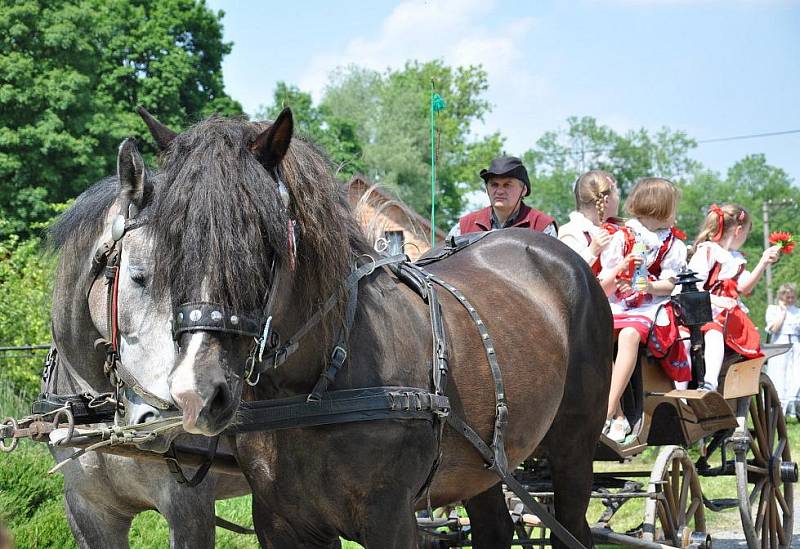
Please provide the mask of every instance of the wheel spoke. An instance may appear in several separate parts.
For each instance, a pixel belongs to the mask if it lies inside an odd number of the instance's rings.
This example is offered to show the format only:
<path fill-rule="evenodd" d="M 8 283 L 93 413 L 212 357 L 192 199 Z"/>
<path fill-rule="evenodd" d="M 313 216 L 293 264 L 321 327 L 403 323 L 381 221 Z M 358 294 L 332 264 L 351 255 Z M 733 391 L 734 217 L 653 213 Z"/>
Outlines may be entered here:
<path fill-rule="evenodd" d="M 661 501 L 658 505 L 658 515 L 660 519 L 664 541 L 672 542 L 674 538 L 674 528 L 671 522 L 671 517 L 669 516 L 668 507 L 666 501 Z"/>
<path fill-rule="evenodd" d="M 689 506 L 685 515 L 689 518 L 686 522 L 687 526 L 690 519 L 691 520 L 695 520 L 695 529 L 700 526 L 698 524 L 695 516 L 699 507 L 700 507 L 702 503 L 702 499 L 693 499 Z"/>
<path fill-rule="evenodd" d="M 763 455 L 762 456 L 761 450 L 758 445 L 755 437 L 751 434 L 749 442 L 750 449 L 752 452 L 756 461 L 763 464 L 767 461 Z"/>
<path fill-rule="evenodd" d="M 749 498 L 750 502 L 749 501 L 751 508 L 754 504 L 756 499 L 761 493 L 767 481 L 767 477 L 765 476 L 757 481 L 754 486 L 753 490 L 751 493 Z"/>
<path fill-rule="evenodd" d="M 768 446 L 765 434 L 766 426 L 763 416 L 763 407 L 756 405 L 755 401 L 753 401 L 750 408 L 752 421 L 754 425 L 754 429 L 761 456 L 769 456 Z M 760 405 L 761 398 L 760 394 L 756 396 L 756 398 Z"/>
<path fill-rule="evenodd" d="M 670 526 L 670 534 L 673 539 L 676 534 L 678 522 L 677 519 L 675 502 L 671 491 L 667 496 L 664 507 L 665 512 L 668 522 Z"/>
<path fill-rule="evenodd" d="M 682 524 L 680 515 L 681 509 L 679 505 L 682 477 L 682 465 L 679 460 L 675 460 L 672 465 L 671 471 L 670 489 L 671 487 L 671 510 L 676 526 Z"/>
<path fill-rule="evenodd" d="M 766 468 L 748 464 L 746 468 L 750 472 L 755 473 L 761 476 L 768 476 L 769 472 Z"/>
<path fill-rule="evenodd" d="M 772 459 L 780 459 L 786 446 L 786 440 L 785 438 L 781 438 L 775 450 L 772 454 Z"/>
<path fill-rule="evenodd" d="M 780 507 L 782 512 L 785 516 L 792 517 L 793 511 L 789 506 L 784 496 L 779 487 L 776 487 L 774 491 L 775 498 Z"/>
<path fill-rule="evenodd" d="M 786 516 L 781 516 L 778 512 L 776 499 L 771 500 L 772 509 L 772 513 L 774 526 L 773 530 L 776 534 L 778 539 L 777 540 L 780 545 L 787 546 L 789 541 L 786 538 L 786 533 L 782 525 L 785 524 Z M 778 495 L 778 490 L 775 490 L 775 494 Z"/>
<path fill-rule="evenodd" d="M 766 506 L 766 509 L 763 510 L 763 516 L 761 513 L 759 517 L 760 521 L 760 527 L 757 526 L 756 530 L 761 530 L 761 545 L 763 549 L 769 549 L 769 518 L 768 513 L 769 506 Z"/>
<path fill-rule="evenodd" d="M 774 498 L 770 498 L 769 504 L 770 526 L 770 543 L 771 547 L 778 548 L 777 539 L 777 531 L 779 530 L 777 516 L 777 510 Z"/>
<path fill-rule="evenodd" d="M 688 472 L 684 470 L 684 477 L 682 482 L 678 504 L 679 516 L 678 520 L 680 524 L 684 525 L 688 524 L 687 513 L 686 512 L 691 478 L 689 478 Z M 691 512 L 688 517 L 692 517 Z"/>
<path fill-rule="evenodd" d="M 769 409 L 769 424 L 768 439 L 769 449 L 768 454 L 771 455 L 774 448 L 776 442 L 775 437 L 777 433 L 778 420 L 778 416 L 777 412 L 773 409 Z"/>
<path fill-rule="evenodd" d="M 764 529 L 765 524 L 765 518 L 767 514 L 768 502 L 771 495 L 771 487 L 768 483 L 762 492 L 760 497 L 759 502 L 756 520 L 756 530 Z"/>

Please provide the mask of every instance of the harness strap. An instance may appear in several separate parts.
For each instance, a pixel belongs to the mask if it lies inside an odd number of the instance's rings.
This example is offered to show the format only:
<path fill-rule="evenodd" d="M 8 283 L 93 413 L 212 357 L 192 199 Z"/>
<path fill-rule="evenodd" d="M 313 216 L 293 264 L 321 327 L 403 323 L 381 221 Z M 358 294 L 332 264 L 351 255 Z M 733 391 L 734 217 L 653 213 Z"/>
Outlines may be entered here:
<path fill-rule="evenodd" d="M 256 534 L 255 530 L 250 528 L 244 527 L 216 515 L 215 520 L 215 526 L 226 529 L 235 533 L 243 534 L 248 535 L 252 535 Z"/>
<path fill-rule="evenodd" d="M 491 471 L 495 472 L 532 512 L 538 516 L 559 538 L 564 543 L 572 549 L 585 549 L 583 545 L 568 531 L 540 504 L 533 499 L 525 488 L 510 474 L 504 441 L 504 431 L 508 423 L 508 412 L 501 370 L 497 360 L 494 343 L 484 323 L 474 307 L 458 289 L 431 273 L 427 273 L 428 278 L 448 291 L 467 311 L 478 329 L 494 381 L 496 413 L 492 443 L 489 447 L 473 429 L 454 414 L 447 415 L 447 421 L 456 431 L 464 436 L 479 452 Z"/>
<path fill-rule="evenodd" d="M 448 362 L 449 356 L 443 321 L 443 315 L 438 295 L 430 279 L 429 274 L 418 265 L 413 263 L 405 262 L 391 268 L 396 276 L 416 292 L 429 306 L 429 315 L 433 340 L 432 359 L 432 383 L 436 394 L 444 394 L 446 389 L 449 367 Z M 477 234 L 488 234 L 486 233 L 473 233 Z"/>
<path fill-rule="evenodd" d="M 496 459 L 496 452 L 486 444 L 476 432 L 456 415 L 451 413 L 447 417 L 446 421 L 455 431 L 465 437 L 475 448 L 489 466 L 490 470 L 496 473 L 501 479 L 520 499 L 525 506 L 534 514 L 565 544 L 572 549 L 586 549 L 584 545 L 578 540 L 541 504 L 533 498 L 525 487 L 521 484 L 505 469 L 499 468 Z"/>
<path fill-rule="evenodd" d="M 356 287 L 349 291 L 348 302 L 345 321 L 339 332 L 339 336 L 332 352 L 329 362 L 323 370 L 311 393 L 307 397 L 309 401 L 318 401 L 322 398 L 322 394 L 326 391 L 329 384 L 333 382 L 339 371 L 342 367 L 348 355 L 348 348 L 349 334 L 353 324 L 358 302 L 358 288 L 356 282 Z"/>
<path fill-rule="evenodd" d="M 165 460 L 170 471 L 176 479 L 177 483 L 184 484 L 189 487 L 195 487 L 203 481 L 210 469 L 215 457 L 219 441 L 219 435 L 211 438 L 206 454 L 206 458 L 194 474 L 191 479 L 187 479 L 177 459 L 174 442 L 171 444 L 168 450 L 165 454 Z"/>
<path fill-rule="evenodd" d="M 270 349 L 270 356 L 266 357 L 257 371 L 261 374 L 271 368 L 276 368 L 285 362 L 299 347 L 299 342 L 310 330 L 316 326 L 327 313 L 331 311 L 338 301 L 339 295 L 332 295 L 306 322 L 306 323 L 281 346 L 274 350 Z M 352 292 L 362 278 L 371 274 L 378 268 L 387 265 L 400 263 L 406 260 L 406 256 L 402 254 L 386 257 L 365 264 L 350 273 L 346 281 L 346 287 Z"/>
<path fill-rule="evenodd" d="M 317 401 L 309 401 L 308 395 L 298 395 L 280 399 L 242 402 L 238 412 L 239 422 L 224 432 L 228 434 L 256 431 L 268 431 L 384 419 L 419 419 L 431 421 L 433 416 L 446 416 L 450 411 L 449 399 L 443 395 L 436 395 L 419 388 L 386 386 L 328 391 Z"/>
<path fill-rule="evenodd" d="M 506 407 L 506 402 L 502 374 L 496 356 L 495 346 L 491 337 L 484 323 L 478 314 L 476 310 L 463 294 L 456 288 L 437 276 L 426 272 L 428 278 L 448 291 L 467 311 L 474 323 L 481 337 L 481 341 L 484 347 L 485 353 L 493 376 L 496 402 L 496 408 Z"/>
<path fill-rule="evenodd" d="M 92 424 L 113 421 L 115 412 L 115 404 L 104 399 L 104 395 L 94 395 L 85 393 L 62 395 L 46 393 L 40 395 L 33 403 L 31 407 L 31 415 L 44 415 L 66 407 L 70 409 L 76 425 Z"/>
<path fill-rule="evenodd" d="M 196 331 L 205 331 L 231 333 L 236 335 L 258 337 L 261 333 L 259 329 L 259 321 L 240 314 L 234 314 L 226 310 L 218 304 L 202 301 L 182 303 L 174 312 L 172 337 L 176 342 L 182 333 Z"/>
<path fill-rule="evenodd" d="M 431 263 L 439 261 L 450 256 L 482 239 L 492 232 L 490 231 L 481 231 L 450 237 L 446 242 L 445 246 L 433 250 L 426 255 L 418 259 L 415 264 L 421 266 L 427 265 Z"/>

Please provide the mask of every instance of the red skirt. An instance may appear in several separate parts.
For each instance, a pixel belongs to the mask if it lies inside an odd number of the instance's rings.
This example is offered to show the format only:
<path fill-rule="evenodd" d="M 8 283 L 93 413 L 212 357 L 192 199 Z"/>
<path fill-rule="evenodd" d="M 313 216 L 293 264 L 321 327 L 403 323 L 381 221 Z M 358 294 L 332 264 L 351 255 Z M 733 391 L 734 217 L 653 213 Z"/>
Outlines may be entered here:
<path fill-rule="evenodd" d="M 681 340 L 673 308 L 671 303 L 667 303 L 663 308 L 669 319 L 668 325 L 663 326 L 655 325 L 652 330 L 653 322 L 648 317 L 640 315 L 614 314 L 614 327 L 616 331 L 627 327 L 635 329 L 639 333 L 641 341 L 645 343 L 653 356 L 668 376 L 675 381 L 691 381 L 692 377 L 691 366 L 685 347 Z"/>
<path fill-rule="evenodd" d="M 702 327 L 703 334 L 712 329 L 723 333 L 725 345 L 737 353 L 747 358 L 755 358 L 763 355 L 760 350 L 760 335 L 749 317 L 739 306 L 729 311 L 724 310 L 711 322 Z"/>

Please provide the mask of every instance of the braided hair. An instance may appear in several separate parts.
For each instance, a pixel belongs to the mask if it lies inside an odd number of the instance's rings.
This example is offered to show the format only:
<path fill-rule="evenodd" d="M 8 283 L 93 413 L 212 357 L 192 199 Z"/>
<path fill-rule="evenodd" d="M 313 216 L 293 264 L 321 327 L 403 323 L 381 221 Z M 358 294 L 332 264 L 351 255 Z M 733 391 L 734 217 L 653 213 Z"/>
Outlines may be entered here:
<path fill-rule="evenodd" d="M 600 170 L 593 170 L 580 175 L 575 183 L 574 192 L 577 210 L 592 206 L 597 210 L 598 220 L 601 224 L 605 218 L 605 197 L 610 195 L 616 187 L 616 180 L 610 173 Z"/>

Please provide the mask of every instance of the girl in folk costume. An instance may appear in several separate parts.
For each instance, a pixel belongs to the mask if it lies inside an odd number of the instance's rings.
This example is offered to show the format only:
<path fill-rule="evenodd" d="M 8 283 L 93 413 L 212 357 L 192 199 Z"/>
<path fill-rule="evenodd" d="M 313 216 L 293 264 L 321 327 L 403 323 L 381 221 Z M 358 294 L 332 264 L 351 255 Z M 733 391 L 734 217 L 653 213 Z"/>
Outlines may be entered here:
<path fill-rule="evenodd" d="M 558 238 L 579 254 L 591 267 L 595 275 L 599 275 L 601 270 L 600 255 L 611 241 L 612 236 L 617 230 L 622 221 L 616 218 L 618 211 L 620 198 L 616 181 L 612 175 L 604 171 L 594 170 L 585 173 L 576 179 L 574 189 L 576 210 L 569 214 L 569 221 L 558 229 Z M 616 290 L 616 276 L 628 266 L 621 261 L 618 272 L 606 273 L 605 278 L 599 278 L 600 282 L 607 295 Z"/>
<path fill-rule="evenodd" d="M 790 350 L 769 360 L 767 372 L 774 385 L 782 403 L 785 414 L 793 407 L 795 415 L 800 415 L 800 402 L 798 402 L 798 393 L 800 393 L 800 309 L 796 304 L 797 289 L 795 283 L 786 283 L 781 285 L 777 293 L 778 304 L 768 306 L 766 313 L 766 329 L 772 336 L 772 343 L 791 344 Z"/>
<path fill-rule="evenodd" d="M 686 266 L 686 247 L 681 239 L 686 237 L 674 228 L 678 191 L 673 182 L 660 178 L 644 178 L 637 182 L 626 202 L 626 211 L 633 217 L 613 235 L 611 242 L 601 256 L 601 278 L 608 276 L 617 278 L 617 290 L 609 296 L 615 327 L 619 332 L 617 353 L 613 367 L 607 415 L 607 434 L 613 441 L 622 442 L 630 431 L 630 425 L 621 408 L 620 399 L 635 368 L 640 343 L 644 342 L 673 380 L 682 381 L 691 380 L 691 371 L 685 348 L 680 341 L 669 298 L 674 288 L 677 274 Z M 639 267 L 629 262 L 628 257 L 633 251 L 641 256 L 643 262 Z"/>
<path fill-rule="evenodd" d="M 706 372 L 704 382 L 699 389 L 716 390 L 726 346 L 744 357 L 751 358 L 761 356 L 758 332 L 747 314 L 747 310 L 739 296 L 750 293 L 769 264 L 777 261 L 780 249 L 778 245 L 766 249 L 752 273 L 745 270 L 746 258 L 737 250 L 744 244 L 751 229 L 751 218 L 743 208 L 731 204 L 720 207 L 715 204 L 709 209 L 704 225 L 696 240 L 689 266 L 704 282 L 702 287 L 711 293 L 712 314 L 714 321 L 703 326 L 705 348 L 704 352 Z"/>

